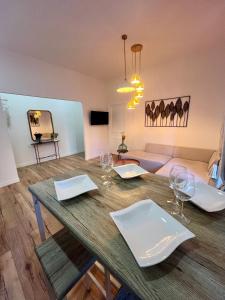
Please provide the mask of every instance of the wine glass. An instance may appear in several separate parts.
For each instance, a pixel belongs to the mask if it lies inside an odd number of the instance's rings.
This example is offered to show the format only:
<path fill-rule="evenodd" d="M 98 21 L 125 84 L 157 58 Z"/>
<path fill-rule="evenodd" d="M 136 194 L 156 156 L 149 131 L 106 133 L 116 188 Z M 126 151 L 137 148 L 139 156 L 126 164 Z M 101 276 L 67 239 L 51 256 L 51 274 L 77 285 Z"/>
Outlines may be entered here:
<path fill-rule="evenodd" d="M 101 167 L 104 171 L 106 164 L 106 160 L 107 162 L 106 158 L 106 154 L 103 152 L 102 151 L 99 157 L 100 168 Z M 106 175 L 102 175 L 101 178 L 102 180 L 106 180 Z"/>
<path fill-rule="evenodd" d="M 169 185 L 172 190 L 174 187 L 174 183 L 176 176 L 176 174 L 182 172 L 186 172 L 187 170 L 187 168 L 181 165 L 174 165 L 171 169 L 169 173 L 169 183 L 170 183 Z"/>
<path fill-rule="evenodd" d="M 169 173 L 169 186 L 172 190 L 174 187 L 174 182 L 176 178 L 176 175 L 180 172 L 186 172 L 187 170 L 187 168 L 181 165 L 174 165 L 171 169 Z M 175 196 L 174 199 L 171 199 L 167 200 L 167 203 L 171 203 L 172 204 L 176 207 L 177 206 L 179 206 L 179 203 L 177 202 Z M 170 213 L 174 214 L 177 214 L 178 212 L 177 208 L 176 210 L 175 210 Z"/>
<path fill-rule="evenodd" d="M 112 169 L 113 164 L 113 160 L 112 155 L 111 153 L 105 153 L 100 156 L 100 164 L 102 168 L 105 172 L 106 174 L 102 176 L 101 177 L 103 181 L 103 185 L 108 186 L 112 185 L 111 184 L 111 176 L 109 175 Z"/>
<path fill-rule="evenodd" d="M 181 205 L 180 214 L 178 215 L 184 222 L 188 224 L 190 223 L 190 219 L 185 216 L 183 210 L 184 212 L 184 201 L 188 201 L 194 196 L 195 192 L 195 180 L 194 175 L 188 172 L 181 172 L 177 174 L 175 179 L 174 182 L 174 191 L 176 198 L 180 200 L 181 201 Z"/>

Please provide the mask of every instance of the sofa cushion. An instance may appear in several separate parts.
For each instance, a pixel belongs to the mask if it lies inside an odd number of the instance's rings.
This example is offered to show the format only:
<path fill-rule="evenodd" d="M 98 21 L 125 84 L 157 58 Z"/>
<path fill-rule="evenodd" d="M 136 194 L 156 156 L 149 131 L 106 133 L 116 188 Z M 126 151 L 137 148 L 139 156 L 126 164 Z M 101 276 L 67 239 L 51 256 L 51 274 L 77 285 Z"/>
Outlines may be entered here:
<path fill-rule="evenodd" d="M 208 183 L 209 179 L 208 174 L 208 164 L 204 162 L 178 158 L 173 158 L 168 162 L 161 168 L 156 172 L 156 174 L 167 177 L 169 177 L 169 174 L 172 167 L 176 164 L 184 166 L 195 176 L 195 180 L 198 182 L 201 182 Z"/>
<path fill-rule="evenodd" d="M 207 149 L 196 148 L 186 147 L 167 145 L 150 143 L 146 143 L 145 150 L 147 152 L 154 153 L 171 156 L 174 158 L 179 158 L 197 161 L 207 162 L 208 163 L 212 155 L 215 150 Z"/>
<path fill-rule="evenodd" d="M 186 160 L 198 161 L 208 163 L 212 155 L 215 150 L 208 149 L 194 148 L 186 147 L 174 146 L 173 155 L 171 155 L 175 158 L 188 159 Z"/>
<path fill-rule="evenodd" d="M 158 154 L 154 153 L 150 153 L 143 151 L 129 151 L 128 153 L 124 154 L 121 155 L 121 157 L 125 159 L 126 158 L 136 159 L 140 162 L 140 166 L 146 170 L 151 172 L 155 172 L 164 165 L 171 159 L 171 157 L 167 155 Z"/>
<path fill-rule="evenodd" d="M 161 154 L 163 155 L 170 156 L 172 157 L 173 153 L 174 146 L 170 145 L 155 144 L 151 143 L 147 143 L 145 147 L 145 152 Z"/>

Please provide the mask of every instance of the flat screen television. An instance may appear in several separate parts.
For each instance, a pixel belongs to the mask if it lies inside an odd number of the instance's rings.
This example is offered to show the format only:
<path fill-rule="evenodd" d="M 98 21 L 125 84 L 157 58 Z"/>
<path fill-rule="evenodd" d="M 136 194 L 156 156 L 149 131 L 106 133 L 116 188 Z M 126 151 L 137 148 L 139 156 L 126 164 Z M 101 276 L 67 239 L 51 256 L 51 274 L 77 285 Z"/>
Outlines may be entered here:
<path fill-rule="evenodd" d="M 109 123 L 109 114 L 108 112 L 96 111 L 91 111 L 90 114 L 90 124 L 93 125 L 108 125 Z"/>

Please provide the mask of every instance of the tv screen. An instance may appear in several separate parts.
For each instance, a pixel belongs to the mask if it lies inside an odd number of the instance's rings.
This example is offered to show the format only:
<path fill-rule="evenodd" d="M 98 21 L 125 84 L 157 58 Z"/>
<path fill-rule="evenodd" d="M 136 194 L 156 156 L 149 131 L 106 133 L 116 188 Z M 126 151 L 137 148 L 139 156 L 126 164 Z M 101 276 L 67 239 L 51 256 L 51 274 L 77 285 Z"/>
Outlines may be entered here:
<path fill-rule="evenodd" d="M 91 111 L 90 114 L 90 124 L 93 125 L 108 125 L 109 121 L 109 114 L 108 112 L 96 111 Z"/>

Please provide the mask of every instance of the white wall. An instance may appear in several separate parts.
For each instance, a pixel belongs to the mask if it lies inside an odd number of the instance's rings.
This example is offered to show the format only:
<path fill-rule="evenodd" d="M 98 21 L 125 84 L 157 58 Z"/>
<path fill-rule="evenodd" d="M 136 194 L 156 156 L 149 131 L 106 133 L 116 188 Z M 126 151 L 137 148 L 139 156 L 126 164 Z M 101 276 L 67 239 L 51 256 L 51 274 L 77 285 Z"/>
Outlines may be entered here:
<path fill-rule="evenodd" d="M 44 97 L 55 99 L 73 100 L 82 102 L 83 106 L 84 122 L 84 132 L 85 154 L 86 160 L 97 156 L 100 150 L 106 150 L 108 146 L 108 126 L 89 126 L 89 110 L 106 110 L 108 106 L 107 101 L 105 85 L 102 81 L 98 80 L 74 71 L 46 63 L 40 60 L 20 55 L 0 49 L 0 92 L 31 96 Z"/>
<path fill-rule="evenodd" d="M 225 91 L 224 87 L 225 69 L 224 48 L 207 49 L 197 53 L 159 65 L 154 66 L 148 70 L 144 70 L 143 75 L 145 86 L 144 99 L 135 111 L 125 109 L 129 99 L 128 95 L 121 96 L 114 91 L 119 83 L 116 79 L 109 84 L 110 103 L 110 108 L 112 112 L 112 120 L 110 132 L 110 141 L 111 147 L 114 151 L 120 139 L 120 131 L 125 131 L 127 136 L 127 143 L 130 149 L 144 149 L 145 142 L 152 142 L 164 144 L 173 144 L 181 146 L 185 146 L 214 149 L 218 146 L 220 128 L 222 124 L 222 120 L 225 113 Z M 144 100 L 160 99 L 179 96 L 191 95 L 191 105 L 189 115 L 189 122 L 187 128 L 158 128 L 144 127 Z M 117 124 L 120 118 L 119 125 L 115 125 L 114 119 Z M 146 52 L 142 55 L 148 55 Z"/>
<path fill-rule="evenodd" d="M 5 114 L 3 112 L 2 107 L 0 102 L 0 187 L 19 181 L 14 158 L 6 126 Z"/>
<path fill-rule="evenodd" d="M 0 96 L 3 99 L 7 99 L 7 105 L 10 118 L 10 125 L 8 129 L 17 167 L 19 167 L 36 163 L 36 161 L 33 147 L 29 145 L 32 142 L 27 117 L 27 111 L 31 109 L 38 110 L 47 110 L 51 112 L 53 121 L 54 131 L 58 133 L 60 141 L 59 146 L 61 156 L 65 156 L 70 155 L 84 151 L 83 134 L 83 112 L 81 103 L 73 101 L 58 100 L 52 99 L 40 98 L 1 93 Z M 41 157 L 53 153 L 53 145 L 47 145 L 39 147 Z"/>

